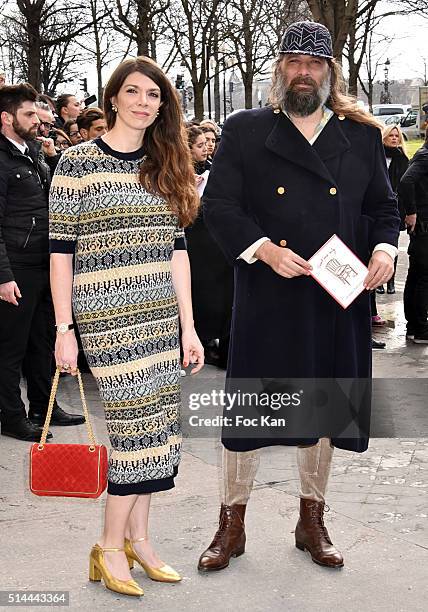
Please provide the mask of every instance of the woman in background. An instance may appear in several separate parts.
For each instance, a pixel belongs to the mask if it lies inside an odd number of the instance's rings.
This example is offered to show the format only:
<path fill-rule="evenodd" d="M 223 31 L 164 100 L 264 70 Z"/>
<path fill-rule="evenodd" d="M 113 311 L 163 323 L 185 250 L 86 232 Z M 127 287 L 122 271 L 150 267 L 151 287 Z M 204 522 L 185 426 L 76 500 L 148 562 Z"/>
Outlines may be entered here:
<path fill-rule="evenodd" d="M 195 327 L 205 349 L 205 362 L 226 369 L 229 343 L 233 296 L 233 269 L 227 262 L 222 252 L 206 228 L 203 218 L 203 205 L 195 222 L 185 230 L 188 250 L 192 273 L 192 291 Z M 187 130 L 189 147 L 193 161 L 197 185 L 199 177 L 204 174 L 206 183 L 211 164 L 207 159 L 206 137 L 202 129 L 191 125 Z"/>
<path fill-rule="evenodd" d="M 59 154 L 60 153 L 69 148 L 72 144 L 70 139 L 64 131 L 58 128 L 53 128 L 54 142 L 55 148 Z"/>
<path fill-rule="evenodd" d="M 217 137 L 213 129 L 209 127 L 201 126 L 201 128 L 206 138 L 207 158 L 211 163 L 216 150 Z"/>
<path fill-rule="evenodd" d="M 195 172 L 196 175 L 201 175 L 211 167 L 211 163 L 208 159 L 208 150 L 206 137 L 202 128 L 193 125 L 186 128 L 189 146 Z"/>
<path fill-rule="evenodd" d="M 405 212 L 398 196 L 398 188 L 401 178 L 407 169 L 409 164 L 409 159 L 407 154 L 405 142 L 399 125 L 390 125 L 383 128 L 382 135 L 390 182 L 394 192 L 397 194 L 401 223 L 400 229 L 404 231 L 405 227 L 404 222 Z M 394 260 L 394 274 L 387 284 L 387 294 L 395 294 L 395 273 L 398 256 Z M 381 294 L 385 292 L 383 285 L 377 288 L 377 292 Z"/>
<path fill-rule="evenodd" d="M 80 143 L 84 140 L 80 134 L 77 123 L 75 119 L 69 119 L 63 124 L 63 129 L 67 135 L 70 139 L 73 146 Z"/>

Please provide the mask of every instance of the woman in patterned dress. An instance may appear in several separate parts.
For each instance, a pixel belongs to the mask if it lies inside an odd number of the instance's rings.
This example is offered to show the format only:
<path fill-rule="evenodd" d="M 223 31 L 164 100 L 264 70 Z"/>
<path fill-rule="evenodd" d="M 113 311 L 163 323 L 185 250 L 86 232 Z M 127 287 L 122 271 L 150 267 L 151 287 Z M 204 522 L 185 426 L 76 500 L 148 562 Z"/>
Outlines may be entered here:
<path fill-rule="evenodd" d="M 89 366 L 97 382 L 104 407 L 112 451 L 110 457 L 104 532 L 90 554 L 90 578 L 97 581 L 102 577 L 107 588 L 127 594 L 142 595 L 142 588 L 131 578 L 128 566 L 136 559 L 152 579 L 171 582 L 180 580 L 178 573 L 161 561 L 153 549 L 147 534 L 151 493 L 172 488 L 180 459 L 181 441 L 179 419 L 180 388 L 179 319 L 182 331 L 183 365 L 195 364 L 193 374 L 203 366 L 203 349 L 194 329 L 191 299 L 190 271 L 183 228 L 195 219 L 198 207 L 198 197 L 177 94 L 160 68 L 151 59 L 140 57 L 124 61 L 116 68 L 105 89 L 104 109 L 109 130 L 104 136 L 71 148 L 64 152 L 53 179 L 50 198 L 51 283 L 58 332 L 55 351 L 56 362 L 64 371 L 75 372 L 78 351 L 74 332 L 71 328 L 73 309 Z"/>

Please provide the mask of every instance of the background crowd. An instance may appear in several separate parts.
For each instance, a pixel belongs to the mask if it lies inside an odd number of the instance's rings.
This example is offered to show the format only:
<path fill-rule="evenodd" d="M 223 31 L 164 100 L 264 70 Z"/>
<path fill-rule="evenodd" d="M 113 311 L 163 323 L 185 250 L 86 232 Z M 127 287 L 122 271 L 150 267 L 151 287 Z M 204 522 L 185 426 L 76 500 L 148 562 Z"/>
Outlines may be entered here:
<path fill-rule="evenodd" d="M 0 367 L 4 380 L 0 392 L 2 434 L 25 440 L 39 440 L 49 394 L 54 338 L 53 315 L 49 283 L 48 221 L 48 196 L 50 180 L 61 156 L 68 148 L 104 135 L 107 130 L 103 109 L 93 106 L 87 107 L 72 94 L 62 94 L 55 100 L 44 94 L 39 94 L 28 85 L 5 86 L 0 89 L 0 109 L 2 120 L 0 139 Z M 388 126 L 383 129 L 383 140 L 387 165 L 391 184 L 398 197 L 402 229 L 410 232 L 409 270 L 404 293 L 404 306 L 407 325 L 407 337 L 417 343 L 428 343 L 427 303 L 428 299 L 428 154 L 427 140 L 410 162 L 399 126 Z M 185 230 L 192 273 L 192 288 L 195 328 L 204 346 L 207 363 L 226 369 L 229 341 L 233 295 L 233 270 L 207 229 L 201 211 L 195 222 Z M 188 143 L 194 166 L 196 188 L 202 196 L 222 132 L 215 122 L 206 120 L 186 123 Z M 83 416 L 66 414 L 56 403 L 51 425 L 77 425 L 83 422 Z M 372 323 L 375 327 L 385 325 L 385 321 L 377 311 L 376 292 L 372 293 Z M 26 378 L 29 404 L 28 416 L 20 392 L 20 382 L 22 374 Z M 80 350 L 79 366 L 82 371 L 89 371 L 84 355 Z M 389 295 L 395 292 L 394 277 L 385 288 Z M 373 348 L 384 348 L 386 344 L 373 339 Z M 25 88 L 25 97 L 19 97 L 19 88 Z M 383 294 L 386 290 L 382 285 L 376 291 Z"/>

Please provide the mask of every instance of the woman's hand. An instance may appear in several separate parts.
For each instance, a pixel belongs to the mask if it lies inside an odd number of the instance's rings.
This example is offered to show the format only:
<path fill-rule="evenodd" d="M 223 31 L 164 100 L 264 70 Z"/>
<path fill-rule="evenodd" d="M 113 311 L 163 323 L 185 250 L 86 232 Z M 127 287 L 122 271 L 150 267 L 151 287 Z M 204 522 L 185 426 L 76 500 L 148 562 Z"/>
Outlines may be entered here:
<path fill-rule="evenodd" d="M 202 184 L 203 180 L 204 182 L 204 177 L 201 175 L 195 175 L 195 181 L 196 187 L 197 187 Z"/>
<path fill-rule="evenodd" d="M 55 355 L 56 365 L 60 368 L 62 372 L 69 373 L 75 376 L 77 372 L 78 347 L 76 338 L 74 332 L 71 330 L 64 334 L 57 334 L 55 346 Z"/>
<path fill-rule="evenodd" d="M 201 370 L 204 364 L 204 350 L 194 328 L 193 328 L 188 331 L 183 331 L 182 336 L 183 360 L 183 366 L 186 367 L 190 364 L 197 364 L 191 371 L 192 376 Z"/>

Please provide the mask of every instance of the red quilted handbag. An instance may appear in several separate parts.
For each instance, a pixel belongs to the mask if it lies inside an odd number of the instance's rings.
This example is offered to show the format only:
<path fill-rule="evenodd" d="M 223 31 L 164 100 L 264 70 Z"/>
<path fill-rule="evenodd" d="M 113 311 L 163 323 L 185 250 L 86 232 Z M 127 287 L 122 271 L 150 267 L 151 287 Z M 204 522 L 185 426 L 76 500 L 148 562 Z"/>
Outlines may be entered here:
<path fill-rule="evenodd" d="M 96 443 L 89 417 L 80 371 L 77 369 L 77 375 L 81 397 L 90 444 L 46 444 L 46 440 L 59 380 L 60 370 L 57 368 L 53 381 L 49 404 L 40 443 L 34 443 L 30 449 L 30 470 L 29 479 L 30 489 L 35 495 L 48 496 L 96 498 L 106 489 L 108 460 L 106 447 Z"/>

